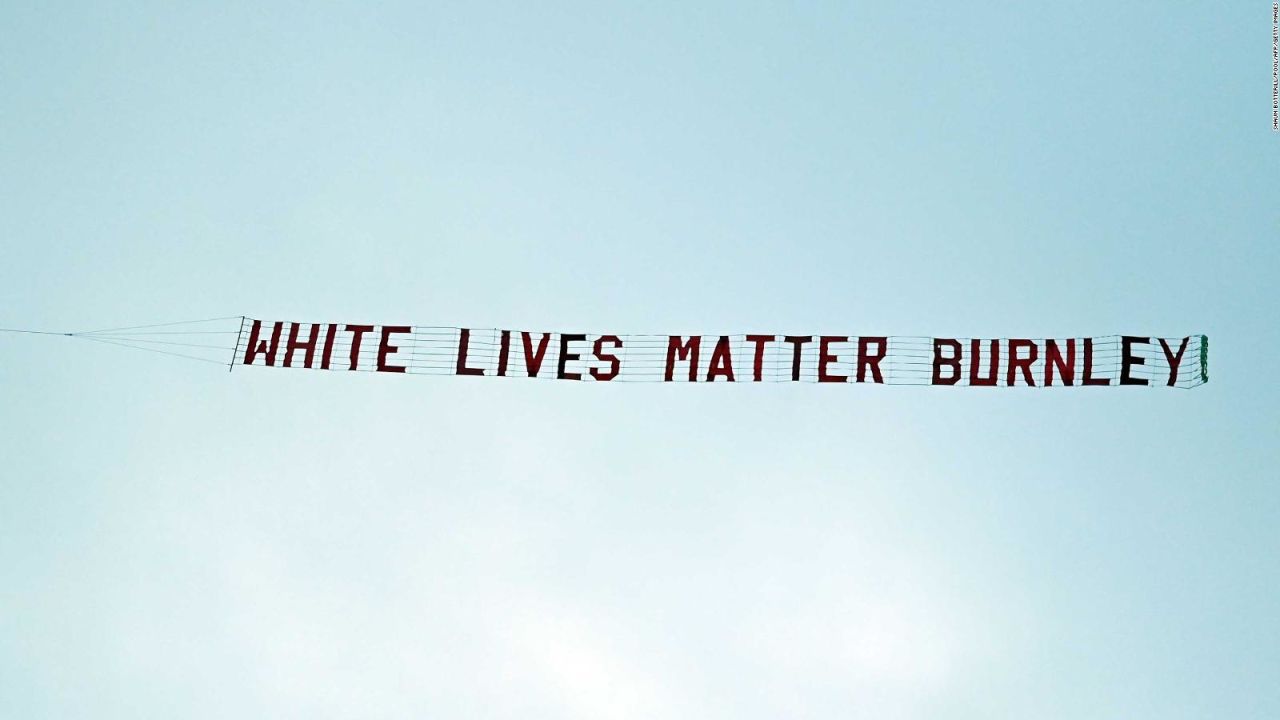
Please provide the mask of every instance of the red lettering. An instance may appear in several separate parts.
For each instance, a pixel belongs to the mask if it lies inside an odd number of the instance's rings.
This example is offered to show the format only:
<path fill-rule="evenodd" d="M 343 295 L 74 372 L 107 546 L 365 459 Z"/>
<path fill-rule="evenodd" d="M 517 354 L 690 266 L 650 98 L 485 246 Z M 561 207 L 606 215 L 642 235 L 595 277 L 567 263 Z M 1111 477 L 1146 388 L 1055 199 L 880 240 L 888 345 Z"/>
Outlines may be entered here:
<path fill-rule="evenodd" d="M 537 377 L 542 363 L 544 359 L 551 333 L 544 333 L 539 342 L 536 352 L 533 350 L 531 333 L 527 332 L 522 332 L 522 341 L 524 352 L 526 369 L 528 377 Z"/>
<path fill-rule="evenodd" d="M 969 386 L 995 386 L 997 382 L 999 359 L 1000 354 L 999 345 L 999 340 L 991 340 L 990 347 L 990 369 L 987 377 L 980 377 L 978 373 L 980 362 L 980 340 L 974 338 L 971 342 L 970 375 Z"/>
<path fill-rule="evenodd" d="M 353 371 L 357 369 L 362 337 L 364 333 L 372 331 L 374 326 L 368 325 L 346 325 L 345 329 L 353 334 L 350 352 L 350 363 L 349 370 Z"/>
<path fill-rule="evenodd" d="M 280 338 L 282 331 L 283 323 L 278 321 L 274 323 L 269 346 L 265 340 L 259 340 L 261 328 L 261 320 L 254 320 L 246 348 L 243 364 L 252 365 L 257 355 L 265 353 L 266 365 L 274 366 Z"/>
<path fill-rule="evenodd" d="M 1164 338 L 1159 339 L 1161 345 L 1170 369 L 1167 385 L 1174 386 L 1177 380 L 1180 363 L 1189 341 L 1189 337 L 1184 337 L 1176 354 L 1172 353 L 1168 344 Z"/>
<path fill-rule="evenodd" d="M 792 381 L 799 381 L 800 377 L 802 350 L 802 346 L 806 343 L 812 341 L 812 336 L 785 336 L 784 340 L 793 345 L 793 354 Z"/>
<path fill-rule="evenodd" d="M 1066 341 L 1066 356 L 1064 360 L 1057 342 L 1052 339 L 1046 340 L 1046 353 L 1044 386 L 1053 386 L 1055 367 L 1060 374 L 1063 384 L 1071 387 L 1074 383 L 1075 342 L 1073 338 Z"/>
<path fill-rule="evenodd" d="M 867 368 L 871 370 L 873 381 L 883 385 L 884 381 L 879 364 L 885 357 L 887 353 L 887 337 L 879 336 L 858 337 L 858 365 L 856 377 L 857 382 L 865 382 Z M 872 343 L 876 345 L 877 350 L 876 354 L 870 354 L 867 349 Z"/>
<path fill-rule="evenodd" d="M 470 329 L 461 327 L 459 343 L 456 360 L 455 375 L 482 376 L 484 372 L 483 368 L 473 368 L 467 366 L 467 359 L 469 348 Z"/>
<path fill-rule="evenodd" d="M 585 335 L 581 334 L 561 334 L 560 339 L 560 349 L 558 361 L 557 376 L 558 379 L 577 380 L 581 380 L 581 374 L 576 372 L 567 372 L 566 368 L 568 361 L 575 361 L 579 359 L 579 353 L 568 353 L 568 346 L 570 342 L 580 342 L 585 340 Z"/>
<path fill-rule="evenodd" d="M 1150 337 L 1122 336 L 1122 348 L 1120 385 L 1148 385 L 1149 381 L 1144 378 L 1133 378 L 1130 372 L 1133 366 L 1145 365 L 1145 359 L 1132 354 L 1133 344 L 1150 344 Z"/>
<path fill-rule="evenodd" d="M 696 382 L 698 359 L 700 344 L 700 336 L 691 336 L 688 341 L 684 341 L 681 336 L 669 336 L 669 344 L 666 358 L 665 381 L 673 381 L 677 353 L 680 360 L 689 359 L 689 382 Z"/>
<path fill-rule="evenodd" d="M 406 367 L 390 365 L 386 362 L 388 355 L 396 353 L 399 347 L 389 344 L 390 336 L 397 333 L 403 334 L 411 331 L 411 326 L 382 326 L 377 358 L 376 371 L 381 372 L 405 373 Z"/>
<path fill-rule="evenodd" d="M 934 338 L 933 346 L 932 385 L 956 385 L 961 377 L 961 345 L 958 340 L 945 338 Z M 950 377 L 943 378 L 941 371 L 944 366 L 952 368 Z M 951 348 L 951 357 L 943 357 L 942 348 Z"/>
<path fill-rule="evenodd" d="M 299 342 L 298 337 L 299 323 L 292 323 L 286 345 L 286 352 L 283 365 L 287 367 L 292 367 L 292 361 L 295 351 L 301 349 L 305 350 L 304 361 L 304 367 L 311 368 L 318 339 L 319 324 L 312 324 L 307 342 Z"/>
<path fill-rule="evenodd" d="M 730 382 L 734 382 L 735 378 L 731 361 L 730 342 L 728 336 L 720 336 L 712 355 L 707 376 L 707 382 L 714 382 L 717 377 L 724 377 Z"/>
<path fill-rule="evenodd" d="M 830 353 L 830 343 L 835 342 L 848 342 L 848 336 L 821 336 L 819 340 L 818 383 L 843 382 L 849 381 L 847 376 L 832 374 L 828 373 L 828 364 L 838 362 L 838 356 Z"/>
<path fill-rule="evenodd" d="M 770 335 L 747 335 L 746 340 L 755 344 L 753 366 L 753 381 L 758 382 L 762 381 L 762 368 L 765 349 L 765 345 L 776 340 L 776 336 Z"/>
<path fill-rule="evenodd" d="M 1009 339 L 1009 365 L 1007 371 L 1007 386 L 1016 386 L 1017 373 L 1020 369 L 1027 385 L 1034 387 L 1035 383 L 1032 374 L 1031 367 L 1038 357 L 1038 346 L 1033 340 L 1025 339 Z M 1024 358 L 1019 357 L 1019 349 L 1029 349 L 1029 355 Z"/>
<path fill-rule="evenodd" d="M 330 370 L 330 363 L 335 339 L 338 328 L 337 324 L 329 324 L 327 328 L 323 352 L 321 362 L 321 369 Z"/>
<path fill-rule="evenodd" d="M 1092 377 L 1093 362 L 1093 338 L 1085 338 L 1083 351 L 1084 357 L 1084 361 L 1082 385 L 1087 386 L 1105 386 L 1110 384 L 1110 378 L 1096 378 Z"/>
<path fill-rule="evenodd" d="M 510 347 L 510 330 L 503 330 L 501 333 L 499 358 L 497 372 L 497 376 L 505 376 L 508 366 Z"/>
<path fill-rule="evenodd" d="M 612 381 L 620 372 L 620 361 L 615 355 L 603 353 L 604 344 L 608 343 L 617 348 L 623 346 L 620 338 L 614 335 L 604 335 L 596 340 L 593 347 L 593 353 L 597 359 L 609 362 L 609 370 L 602 372 L 593 367 L 589 371 L 592 377 L 598 381 Z"/>

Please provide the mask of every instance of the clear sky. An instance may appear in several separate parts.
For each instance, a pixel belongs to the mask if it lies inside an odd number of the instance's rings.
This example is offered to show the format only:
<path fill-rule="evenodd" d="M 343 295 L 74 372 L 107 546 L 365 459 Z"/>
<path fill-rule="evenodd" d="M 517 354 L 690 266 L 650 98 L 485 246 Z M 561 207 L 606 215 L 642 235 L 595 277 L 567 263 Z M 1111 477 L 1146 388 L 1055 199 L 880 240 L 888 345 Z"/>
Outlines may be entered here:
<path fill-rule="evenodd" d="M 4 3 L 0 18 L 0 326 L 71 330 L 226 315 L 609 332 L 750 332 L 983 336 L 1210 335 L 1210 384 L 1193 390 L 955 390 L 905 387 L 606 385 L 237 370 L 59 338 L 0 335 L 0 716 L 19 718 L 1186 718 L 1280 717 L 1280 396 L 1276 383 L 1280 134 L 1271 132 L 1271 9 L 1269 3 L 907 3 L 841 4 L 316 4 Z"/>

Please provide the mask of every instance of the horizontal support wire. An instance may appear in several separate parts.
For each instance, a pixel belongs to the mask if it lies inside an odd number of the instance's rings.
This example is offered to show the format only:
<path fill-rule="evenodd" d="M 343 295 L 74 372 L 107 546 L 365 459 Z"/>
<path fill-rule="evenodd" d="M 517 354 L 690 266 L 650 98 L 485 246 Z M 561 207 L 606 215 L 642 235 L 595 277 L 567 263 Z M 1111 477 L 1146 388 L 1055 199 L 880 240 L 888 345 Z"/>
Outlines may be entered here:
<path fill-rule="evenodd" d="M 242 316 L 227 316 L 223 317 L 211 318 L 197 320 L 183 321 L 179 321 L 146 325 L 141 325 L 124 327 L 108 328 L 96 330 L 80 331 L 71 334 L 75 335 L 89 335 L 129 330 L 154 328 L 161 327 L 170 327 L 182 325 L 191 325 L 212 322 L 235 320 L 239 320 Z"/>
<path fill-rule="evenodd" d="M 76 337 L 92 342 L 107 344 L 177 357 L 222 365 L 222 361 L 152 348 L 138 346 L 106 339 L 89 336 L 77 335 Z M 225 352 L 225 348 L 221 349 Z"/>

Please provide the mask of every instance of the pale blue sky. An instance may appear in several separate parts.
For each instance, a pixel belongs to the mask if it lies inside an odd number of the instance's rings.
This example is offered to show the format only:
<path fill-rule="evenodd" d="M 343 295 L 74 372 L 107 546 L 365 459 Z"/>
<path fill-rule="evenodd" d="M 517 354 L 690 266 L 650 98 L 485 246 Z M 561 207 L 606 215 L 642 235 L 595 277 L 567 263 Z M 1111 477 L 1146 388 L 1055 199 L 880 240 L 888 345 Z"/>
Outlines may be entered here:
<path fill-rule="evenodd" d="M 0 335 L 0 717 L 619 718 L 1266 718 L 1280 716 L 1280 414 L 1276 387 L 1280 136 L 1271 132 L 1269 3 L 1007 3 L 511 5 L 32 5 L 0 7 L 0 326 L 76 329 L 227 315 L 624 332 L 870 333 L 973 336 L 1210 335 L 1210 384 L 1192 391 L 995 391 L 813 386 L 613 386 L 266 371 L 243 372 L 55 338 Z"/>

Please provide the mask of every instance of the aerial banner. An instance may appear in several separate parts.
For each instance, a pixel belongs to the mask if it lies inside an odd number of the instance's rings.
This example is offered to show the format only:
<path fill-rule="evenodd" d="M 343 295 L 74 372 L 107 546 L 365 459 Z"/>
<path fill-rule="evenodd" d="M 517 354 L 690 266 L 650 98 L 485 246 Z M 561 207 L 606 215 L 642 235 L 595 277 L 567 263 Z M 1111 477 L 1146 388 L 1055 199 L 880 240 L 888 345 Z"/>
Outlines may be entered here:
<path fill-rule="evenodd" d="M 532 378 L 592 382 L 768 383 L 785 382 L 986 387 L 1133 386 L 1190 388 L 1206 383 L 1208 340 L 1203 334 L 1168 337 L 1129 335 L 1052 338 L 991 338 L 753 333 L 701 335 L 656 335 L 531 331 L 428 326 L 272 321 L 242 318 L 231 365 L 357 372 L 466 376 L 481 378 Z"/>

